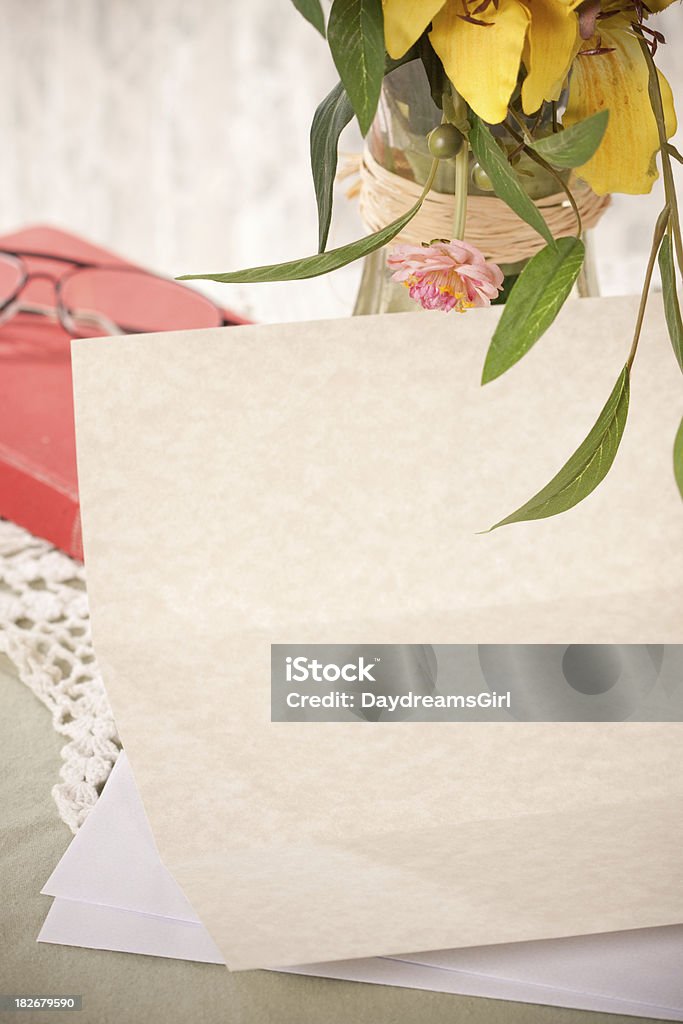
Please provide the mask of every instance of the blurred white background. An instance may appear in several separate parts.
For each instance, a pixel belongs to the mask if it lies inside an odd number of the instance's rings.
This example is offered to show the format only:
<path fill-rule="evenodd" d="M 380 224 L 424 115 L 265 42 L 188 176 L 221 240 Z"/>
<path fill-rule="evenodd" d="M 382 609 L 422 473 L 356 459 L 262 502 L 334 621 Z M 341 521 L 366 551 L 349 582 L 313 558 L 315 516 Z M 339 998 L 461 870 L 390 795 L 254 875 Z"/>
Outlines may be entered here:
<path fill-rule="evenodd" d="M 0 0 L 3 30 L 0 36 L 0 232 L 42 221 L 70 229 L 125 256 L 173 276 L 185 272 L 216 272 L 307 255 L 316 250 L 316 212 L 308 161 L 308 131 L 315 107 L 337 79 L 326 44 L 286 0 L 15 0 Z M 324 278 L 294 284 L 211 287 L 216 299 L 261 322 L 345 315 L 351 311 L 359 275 L 358 265 Z M 657 188 L 650 197 L 618 197 L 594 235 L 601 290 L 605 295 L 638 292 L 661 196 Z M 683 122 L 683 9 L 678 1 L 656 20 L 669 41 L 661 51 L 660 64 L 672 83 Z M 339 188 L 331 244 L 338 244 L 364 233 L 355 207 Z M 341 148 L 359 150 L 359 135 L 350 127 Z M 683 174 L 677 174 L 683 195 Z"/>

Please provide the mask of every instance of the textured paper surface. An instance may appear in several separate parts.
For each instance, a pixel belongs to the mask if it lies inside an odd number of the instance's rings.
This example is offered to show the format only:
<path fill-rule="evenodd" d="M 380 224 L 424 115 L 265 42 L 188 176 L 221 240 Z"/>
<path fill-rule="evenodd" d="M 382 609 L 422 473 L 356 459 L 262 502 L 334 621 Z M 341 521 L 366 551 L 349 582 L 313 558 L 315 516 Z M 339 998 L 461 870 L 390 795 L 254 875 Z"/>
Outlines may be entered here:
<path fill-rule="evenodd" d="M 437 951 L 425 954 L 405 954 L 401 959 L 379 958 L 307 965 L 286 969 L 290 972 L 393 985 L 683 1021 L 683 927 L 676 926 L 552 940 Z M 102 794 L 41 892 L 56 896 L 37 941 L 196 960 L 220 965 L 224 960 L 159 858 L 125 752 L 121 754 Z"/>
<path fill-rule="evenodd" d="M 679 758 L 681 726 L 674 724 L 400 724 L 360 730 L 343 725 L 270 724 L 270 643 L 564 643 L 680 642 L 683 518 L 671 471 L 671 443 L 683 410 L 683 395 L 659 307 L 653 302 L 636 367 L 630 422 L 621 452 L 605 484 L 579 508 L 556 519 L 476 535 L 547 482 L 593 423 L 623 363 L 635 310 L 633 300 L 583 300 L 568 304 L 551 333 L 510 373 L 482 390 L 476 383 L 497 310 L 456 317 L 425 314 L 79 342 L 73 344 L 80 480 L 90 598 L 98 658 L 161 854 L 232 968 L 271 966 L 670 924 L 683 921 Z"/>

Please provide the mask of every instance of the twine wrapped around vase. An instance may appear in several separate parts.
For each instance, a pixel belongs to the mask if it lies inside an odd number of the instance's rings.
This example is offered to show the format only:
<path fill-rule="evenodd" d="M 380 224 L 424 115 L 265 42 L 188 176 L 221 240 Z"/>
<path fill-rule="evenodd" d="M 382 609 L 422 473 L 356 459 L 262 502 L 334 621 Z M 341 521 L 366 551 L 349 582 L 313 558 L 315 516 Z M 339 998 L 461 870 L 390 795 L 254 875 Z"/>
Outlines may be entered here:
<path fill-rule="evenodd" d="M 468 196 L 465 237 L 489 258 L 500 264 L 510 264 L 530 258 L 544 246 L 545 242 L 537 232 L 522 220 L 497 196 Z M 362 155 L 349 156 L 340 173 L 340 179 L 357 172 L 360 179 L 347 191 L 350 196 L 359 195 L 361 217 L 369 231 L 377 231 L 405 213 L 418 200 L 423 186 L 381 167 L 366 148 Z M 431 190 L 425 199 L 421 209 L 397 237 L 396 241 L 418 244 L 437 238 L 451 238 L 455 198 L 451 195 Z M 544 217 L 554 237 L 574 235 L 577 229 L 576 217 L 564 191 L 534 201 Z M 598 196 L 583 182 L 572 180 L 571 189 L 581 215 L 583 229 L 591 228 L 598 222 L 610 203 L 610 196 Z"/>

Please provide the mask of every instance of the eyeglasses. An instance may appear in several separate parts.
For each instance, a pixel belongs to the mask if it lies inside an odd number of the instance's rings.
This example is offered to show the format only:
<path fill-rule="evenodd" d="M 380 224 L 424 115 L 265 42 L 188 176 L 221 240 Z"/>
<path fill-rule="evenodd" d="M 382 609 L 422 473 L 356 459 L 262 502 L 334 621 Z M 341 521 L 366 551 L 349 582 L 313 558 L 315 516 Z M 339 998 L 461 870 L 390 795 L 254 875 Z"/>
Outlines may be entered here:
<path fill-rule="evenodd" d="M 55 255 L 19 250 L 0 250 L 0 326 L 20 313 L 46 316 L 59 322 L 70 335 L 76 337 L 92 337 L 103 333 L 112 335 L 223 326 L 233 323 L 216 304 L 196 291 L 170 279 L 140 269 L 112 264 L 98 264 Z"/>

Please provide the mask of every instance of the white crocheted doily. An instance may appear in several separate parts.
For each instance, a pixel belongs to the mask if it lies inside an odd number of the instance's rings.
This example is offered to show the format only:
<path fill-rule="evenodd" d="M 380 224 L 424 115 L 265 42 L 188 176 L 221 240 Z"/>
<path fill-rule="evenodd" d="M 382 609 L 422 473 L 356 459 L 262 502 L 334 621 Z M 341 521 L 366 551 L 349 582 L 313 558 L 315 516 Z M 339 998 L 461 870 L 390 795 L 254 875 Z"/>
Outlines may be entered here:
<path fill-rule="evenodd" d="M 0 653 L 6 654 L 16 668 L 19 677 L 51 712 L 55 730 L 69 739 L 62 750 L 63 765 L 59 773 L 62 781 L 53 787 L 52 794 L 62 819 L 75 833 L 86 818 L 111 770 L 120 750 L 112 714 L 96 663 L 92 645 L 83 565 L 12 523 L 0 519 Z"/>

